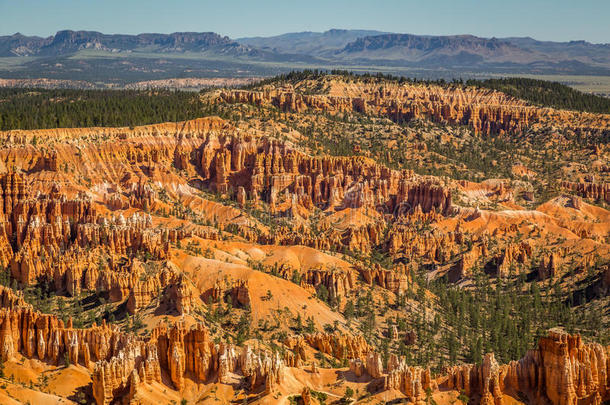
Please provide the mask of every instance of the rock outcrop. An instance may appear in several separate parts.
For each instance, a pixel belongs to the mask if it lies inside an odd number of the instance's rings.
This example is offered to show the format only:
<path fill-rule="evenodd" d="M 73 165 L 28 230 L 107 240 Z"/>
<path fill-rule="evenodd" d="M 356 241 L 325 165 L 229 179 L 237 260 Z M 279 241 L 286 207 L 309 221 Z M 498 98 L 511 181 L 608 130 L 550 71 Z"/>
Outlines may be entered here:
<path fill-rule="evenodd" d="M 438 388 L 436 383 L 431 376 L 430 370 L 417 367 L 409 367 L 404 360 L 400 360 L 394 355 L 390 356 L 387 366 L 384 369 L 380 354 L 372 351 L 363 360 L 359 359 L 350 361 L 350 371 L 354 373 L 357 377 L 361 377 L 366 374 L 373 379 L 381 379 L 380 387 L 384 390 L 396 390 L 402 392 L 409 400 L 414 402 L 425 399 L 427 394 L 426 391 L 433 391 Z"/>
<path fill-rule="evenodd" d="M 10 288 L 0 285 L 0 308 L 8 309 L 12 309 L 20 307 L 30 307 L 30 305 L 26 302 L 21 294 L 16 292 Z"/>
<path fill-rule="evenodd" d="M 532 247 L 526 242 L 522 242 L 519 244 L 510 244 L 504 248 L 504 251 L 497 257 L 497 267 L 496 274 L 500 277 L 504 277 L 518 273 L 517 265 L 526 263 L 532 255 Z"/>
<path fill-rule="evenodd" d="M 96 326 L 86 329 L 73 329 L 71 320 L 66 324 L 55 316 L 43 314 L 34 311 L 30 306 L 11 309 L 4 308 L 0 310 L 0 318 L 2 322 L 0 329 L 0 340 L 1 356 L 3 360 L 11 359 L 18 353 L 28 358 L 35 358 L 55 365 L 64 363 L 67 359 L 74 364 L 81 364 L 86 367 L 91 367 L 91 362 L 107 360 L 116 355 L 133 339 L 104 323 L 100 326 Z"/>
<path fill-rule="evenodd" d="M 334 269 L 308 269 L 303 275 L 301 279 L 301 283 L 313 286 L 313 288 L 317 288 L 320 285 L 324 285 L 329 293 L 329 297 L 332 301 L 337 298 L 342 298 L 350 294 L 356 285 L 356 279 L 355 274 L 352 270 Z"/>
<path fill-rule="evenodd" d="M 451 367 L 448 371 L 448 388 L 464 391 L 466 395 L 480 395 L 482 404 L 495 404 L 502 403 L 502 396 L 510 390 L 527 394 L 532 402 L 539 403 L 548 402 L 561 405 L 571 405 L 580 403 L 599 404 L 610 399 L 610 379 L 608 369 L 608 349 L 598 344 L 584 344 L 580 336 L 567 334 L 561 331 L 551 330 L 548 335 L 540 340 L 538 349 L 529 351 L 525 357 L 518 361 L 513 361 L 505 365 L 498 365 L 492 353 L 487 355 L 480 366 L 467 365 Z"/>
<path fill-rule="evenodd" d="M 212 376 L 216 375 L 221 383 L 228 373 L 239 372 L 248 380 L 251 391 L 262 386 L 264 391 L 270 392 L 281 382 L 283 363 L 278 354 L 273 355 L 265 352 L 255 352 L 249 347 L 238 348 L 227 344 L 217 344 L 213 343 L 207 330 L 203 325 L 199 324 L 189 329 L 179 324 L 169 329 L 163 327 L 155 329 L 152 334 L 151 342 L 156 345 L 162 370 L 167 370 L 175 389 L 181 390 L 187 375 L 199 382 L 207 382 Z"/>
<path fill-rule="evenodd" d="M 577 182 L 561 181 L 561 187 L 566 190 L 574 193 L 582 197 L 590 199 L 597 201 L 602 201 L 610 204 L 610 183 L 581 182 Z"/>
<path fill-rule="evenodd" d="M 397 362 L 394 358 L 389 361 L 395 363 L 388 366 L 390 370 L 384 378 L 384 389 L 390 389 L 397 390 L 401 392 L 409 399 L 414 402 L 425 399 L 427 390 L 432 391 L 437 390 L 436 382 L 432 379 L 431 374 L 429 369 L 423 369 L 419 367 L 411 367 L 402 362 Z"/>
<path fill-rule="evenodd" d="M 303 361 L 307 361 L 304 345 L 306 344 L 312 348 L 340 360 L 355 359 L 366 357 L 367 353 L 373 350 L 371 346 L 366 341 L 362 335 L 358 335 L 354 336 L 336 331 L 331 334 L 325 332 L 321 332 L 299 336 L 292 336 L 287 338 L 284 342 L 286 346 L 300 357 Z"/>

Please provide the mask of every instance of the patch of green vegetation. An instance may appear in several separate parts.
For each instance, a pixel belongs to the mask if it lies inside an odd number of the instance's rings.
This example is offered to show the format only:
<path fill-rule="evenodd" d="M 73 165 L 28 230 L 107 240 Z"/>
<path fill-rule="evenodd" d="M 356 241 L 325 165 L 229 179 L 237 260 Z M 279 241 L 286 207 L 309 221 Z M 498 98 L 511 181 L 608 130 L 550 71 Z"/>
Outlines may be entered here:
<path fill-rule="evenodd" d="M 166 90 L 145 91 L 127 90 L 67 90 L 21 89 L 8 88 L 0 90 L 0 130 L 87 127 L 98 126 L 107 127 L 134 126 L 165 122 L 177 122 L 217 113 L 213 106 L 205 106 L 198 93 Z"/>
<path fill-rule="evenodd" d="M 557 108 L 598 113 L 610 113 L 610 99 L 592 94 L 583 93 L 570 87 L 560 83 L 542 80 L 527 78 L 517 78 L 490 79 L 481 81 L 475 80 L 467 80 L 466 85 L 471 86 L 484 87 L 503 92 L 514 97 L 525 100 L 537 105 L 553 107 Z"/>
<path fill-rule="evenodd" d="M 311 390 L 311 396 L 319 401 L 320 404 L 325 404 L 327 399 L 328 399 L 328 395 L 326 393 L 317 391 Z"/>
<path fill-rule="evenodd" d="M 468 362 L 481 363 L 483 354 L 493 352 L 498 360 L 503 363 L 521 358 L 549 328 L 560 326 L 570 333 L 578 333 L 596 340 L 607 341 L 598 331 L 606 329 L 602 314 L 591 309 L 587 310 L 577 307 L 588 300 L 580 296 L 577 288 L 566 288 L 561 285 L 561 280 L 550 279 L 544 284 L 532 283 L 526 284 L 526 274 L 509 279 L 492 279 L 481 271 L 476 271 L 473 288 L 467 289 L 452 285 L 444 277 L 427 284 L 423 277 L 419 277 L 418 281 L 422 286 L 426 285 L 437 296 L 443 327 L 440 346 L 447 350 L 450 364 L 462 358 Z M 419 336 L 429 328 L 430 324 L 422 324 L 416 327 Z"/>

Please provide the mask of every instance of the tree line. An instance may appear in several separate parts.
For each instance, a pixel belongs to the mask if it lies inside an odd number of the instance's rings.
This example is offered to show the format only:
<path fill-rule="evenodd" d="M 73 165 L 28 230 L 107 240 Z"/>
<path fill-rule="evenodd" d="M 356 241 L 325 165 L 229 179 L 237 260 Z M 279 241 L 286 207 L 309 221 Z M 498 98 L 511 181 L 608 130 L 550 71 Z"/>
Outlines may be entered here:
<path fill-rule="evenodd" d="M 174 122 L 196 118 L 206 114 L 206 107 L 200 99 L 200 94 L 195 92 L 164 90 L 147 91 L 133 90 L 98 90 L 5 88 L 0 90 L 0 130 L 61 128 L 102 126 L 107 127 L 134 126 L 165 122 Z"/>
<path fill-rule="evenodd" d="M 610 113 L 610 99 L 595 95 L 581 92 L 563 84 L 555 82 L 525 78 L 504 78 L 500 79 L 490 79 L 481 81 L 475 80 L 470 80 L 466 81 L 466 85 L 487 88 L 499 91 L 517 98 L 525 100 L 537 105 L 553 107 L 557 108 L 598 113 Z"/>

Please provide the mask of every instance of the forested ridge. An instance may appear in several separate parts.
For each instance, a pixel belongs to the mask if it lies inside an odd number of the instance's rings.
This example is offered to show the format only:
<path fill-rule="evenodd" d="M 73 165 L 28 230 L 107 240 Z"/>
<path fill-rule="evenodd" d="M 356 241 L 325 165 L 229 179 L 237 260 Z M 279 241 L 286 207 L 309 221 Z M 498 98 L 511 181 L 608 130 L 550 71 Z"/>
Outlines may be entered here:
<path fill-rule="evenodd" d="M 481 81 L 473 80 L 469 80 L 465 83 L 469 85 L 488 88 L 503 92 L 514 97 L 528 101 L 536 105 L 565 109 L 598 113 L 610 113 L 610 99 L 595 95 L 581 92 L 563 84 L 555 82 L 525 78 L 504 78 L 502 79 L 490 79 Z"/>
<path fill-rule="evenodd" d="M 296 83 L 302 80 L 309 79 L 314 80 L 329 74 L 341 76 L 354 80 L 369 80 L 392 81 L 400 83 L 435 85 L 446 87 L 455 86 L 490 88 L 529 102 L 534 105 L 595 113 L 610 113 L 610 99 L 595 95 L 581 92 L 566 85 L 556 82 L 526 78 L 507 78 L 480 80 L 468 80 L 456 79 L 449 81 L 443 79 L 431 80 L 405 77 L 379 73 L 375 74 L 358 74 L 343 70 L 324 71 L 320 70 L 304 70 L 283 74 L 267 79 L 261 83 L 247 86 L 251 88 L 263 84 L 269 84 L 277 82 L 283 82 Z"/>
<path fill-rule="evenodd" d="M 159 90 L 151 91 L 121 90 L 29 89 L 6 88 L 0 90 L 0 130 L 87 127 L 101 126 L 110 127 L 133 126 L 165 122 L 181 121 L 195 118 L 203 115 L 204 104 L 200 100 L 199 93 L 182 91 Z"/>

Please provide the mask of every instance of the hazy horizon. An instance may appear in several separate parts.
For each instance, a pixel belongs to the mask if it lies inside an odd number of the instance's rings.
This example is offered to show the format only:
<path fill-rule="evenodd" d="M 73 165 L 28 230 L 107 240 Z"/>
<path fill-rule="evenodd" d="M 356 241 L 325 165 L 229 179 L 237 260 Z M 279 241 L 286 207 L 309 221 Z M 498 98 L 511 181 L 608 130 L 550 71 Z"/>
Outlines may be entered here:
<path fill-rule="evenodd" d="M 254 37 L 265 37 L 297 32 L 322 32 L 332 29 L 373 30 L 421 35 L 473 35 L 486 38 L 529 37 L 542 41 L 566 42 L 583 40 L 593 43 L 610 43 L 610 26 L 607 22 L 610 12 L 610 2 L 598 0 L 583 1 L 578 4 L 565 0 L 513 0 L 509 8 L 506 2 L 497 1 L 479 2 L 475 0 L 454 1 L 442 0 L 431 2 L 389 0 L 372 3 L 359 0 L 326 2 L 315 0 L 305 3 L 288 3 L 277 0 L 256 2 L 238 0 L 221 2 L 186 0 L 170 4 L 159 0 L 122 2 L 115 0 L 99 1 L 62 0 L 53 2 L 41 0 L 0 0 L 0 13 L 3 17 L 0 36 L 18 34 L 47 37 L 61 30 L 75 30 L 96 31 L 108 34 L 126 34 L 188 32 L 214 32 L 231 38 Z"/>
<path fill-rule="evenodd" d="M 344 28 L 333 27 L 320 31 L 310 31 L 312 30 L 285 32 L 269 35 L 255 35 L 237 36 L 211 31 L 177 31 L 165 32 L 153 31 L 133 33 L 119 32 L 109 32 L 87 29 L 63 29 L 44 35 L 34 34 L 30 34 L 18 31 L 10 34 L 0 34 L 0 36 L 10 36 L 20 34 L 26 36 L 46 38 L 56 35 L 59 31 L 90 32 L 98 32 L 107 35 L 131 35 L 152 34 L 169 35 L 175 33 L 185 33 L 189 32 L 196 33 L 200 33 L 213 32 L 222 36 L 225 36 L 231 39 L 236 40 L 244 38 L 264 38 L 292 34 L 315 33 L 321 34 L 332 30 L 375 31 L 384 32 L 384 30 L 378 29 Z M 404 34 L 420 36 L 461 36 L 472 35 L 477 37 L 481 37 L 470 33 L 440 34 L 434 34 L 410 32 L 385 31 L 385 32 L 395 34 Z M 575 39 L 563 41 L 547 40 L 543 40 L 535 37 L 527 36 L 487 36 L 481 38 L 495 38 L 499 39 L 514 38 L 529 38 L 540 41 L 551 42 L 563 42 L 580 41 L 583 39 Z M 601 45 L 610 44 L 610 40 L 607 42 L 594 42 L 583 40 L 592 44 Z"/>

